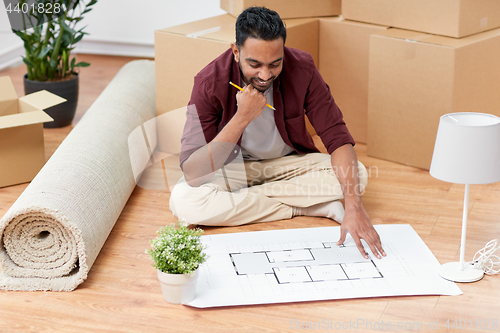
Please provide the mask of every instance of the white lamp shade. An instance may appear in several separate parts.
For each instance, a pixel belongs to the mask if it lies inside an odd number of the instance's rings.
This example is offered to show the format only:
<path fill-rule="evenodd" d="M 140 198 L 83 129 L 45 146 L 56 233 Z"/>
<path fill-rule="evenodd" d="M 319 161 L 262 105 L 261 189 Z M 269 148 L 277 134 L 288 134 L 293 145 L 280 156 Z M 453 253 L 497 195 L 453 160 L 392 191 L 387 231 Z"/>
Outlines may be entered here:
<path fill-rule="evenodd" d="M 486 184 L 500 181 L 500 118 L 490 114 L 466 112 L 443 115 L 440 119 L 430 170 L 431 176 L 444 181 L 460 184 Z"/>

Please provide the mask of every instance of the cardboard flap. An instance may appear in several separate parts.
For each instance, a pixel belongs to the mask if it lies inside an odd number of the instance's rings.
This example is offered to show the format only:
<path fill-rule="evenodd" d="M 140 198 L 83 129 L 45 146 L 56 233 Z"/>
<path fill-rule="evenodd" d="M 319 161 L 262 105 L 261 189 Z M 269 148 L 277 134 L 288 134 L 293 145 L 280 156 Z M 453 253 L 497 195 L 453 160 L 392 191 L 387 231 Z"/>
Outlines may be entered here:
<path fill-rule="evenodd" d="M 500 29 L 495 29 L 477 34 L 460 38 L 455 38 L 430 34 L 400 29 L 392 28 L 383 32 L 377 33 L 375 35 L 401 39 L 410 42 L 414 42 L 438 45 L 445 47 L 459 48 L 496 37 L 500 36 Z"/>
<path fill-rule="evenodd" d="M 9 76 L 3 76 L 5 77 L 0 77 L 0 101 L 14 100 L 17 99 L 17 95 L 11 80 Z"/>
<path fill-rule="evenodd" d="M 32 111 L 30 112 L 14 114 L 1 117 L 0 122 L 0 129 L 11 128 L 20 126 L 29 125 L 40 123 L 48 122 L 54 120 L 50 116 L 43 111 Z"/>
<path fill-rule="evenodd" d="M 218 29 L 219 30 L 224 26 L 231 26 L 234 34 L 234 26 L 237 19 L 228 14 L 225 14 L 201 20 L 163 29 L 159 31 L 170 33 L 174 33 L 184 35 L 191 35 L 202 36 L 204 31 L 207 33 L 213 32 Z"/>
<path fill-rule="evenodd" d="M 30 104 L 39 109 L 45 109 L 58 104 L 62 103 L 67 100 L 47 91 L 43 90 L 25 96 L 18 99 Z"/>

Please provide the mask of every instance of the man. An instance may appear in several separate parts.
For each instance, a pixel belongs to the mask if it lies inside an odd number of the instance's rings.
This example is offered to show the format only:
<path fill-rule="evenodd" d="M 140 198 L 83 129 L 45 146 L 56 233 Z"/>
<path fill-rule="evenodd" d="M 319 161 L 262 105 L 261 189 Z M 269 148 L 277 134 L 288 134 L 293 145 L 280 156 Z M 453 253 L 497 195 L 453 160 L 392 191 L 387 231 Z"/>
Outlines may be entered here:
<path fill-rule="evenodd" d="M 277 12 L 261 7 L 251 7 L 242 12 L 236 21 L 236 43 L 196 75 L 187 114 L 187 121 L 183 132 L 180 162 L 185 177 L 172 190 L 170 207 L 175 216 L 186 219 L 187 223 L 210 225 L 235 225 L 291 218 L 300 215 L 328 217 L 341 223 L 341 234 L 338 244 L 342 244 L 349 232 L 363 256 L 369 258 L 360 240 L 365 239 L 375 257 L 385 256 L 379 237 L 362 205 L 361 192 L 366 184 L 366 169 L 358 161 L 353 147 L 354 141 L 349 133 L 327 85 L 323 81 L 309 53 L 285 47 L 286 30 Z M 329 154 L 320 154 L 306 128 L 303 110 L 325 145 Z M 242 92 L 231 86 L 230 82 L 244 87 Z M 345 211 L 340 201 L 343 197 L 345 201 Z"/>

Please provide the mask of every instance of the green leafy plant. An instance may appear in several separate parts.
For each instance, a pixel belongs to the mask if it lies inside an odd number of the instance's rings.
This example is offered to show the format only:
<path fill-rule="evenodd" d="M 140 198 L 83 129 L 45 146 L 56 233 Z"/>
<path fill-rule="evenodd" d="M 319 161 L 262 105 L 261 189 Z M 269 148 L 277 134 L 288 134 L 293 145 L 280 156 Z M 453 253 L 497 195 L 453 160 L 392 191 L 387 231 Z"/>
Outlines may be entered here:
<path fill-rule="evenodd" d="M 200 229 L 188 229 L 185 223 L 177 220 L 177 224 L 172 224 L 159 229 L 157 238 L 150 240 L 152 249 L 146 250 L 153 260 L 153 267 L 165 273 L 178 274 L 193 274 L 200 264 L 207 260 L 207 255 L 203 251 L 204 248 L 199 236 L 204 232 Z"/>
<path fill-rule="evenodd" d="M 54 81 L 63 80 L 71 77 L 77 67 L 86 67 L 91 64 L 84 62 L 76 63 L 75 58 L 70 55 L 75 46 L 87 33 L 83 31 L 85 27 L 77 30 L 76 25 L 82 20 L 84 15 L 92 10 L 92 6 L 96 4 L 97 0 L 37 0 L 37 6 L 27 7 L 21 6 L 28 0 L 20 0 L 20 8 L 31 8 L 22 17 L 25 30 L 12 30 L 24 41 L 25 54 L 23 60 L 27 67 L 27 79 L 35 81 Z"/>

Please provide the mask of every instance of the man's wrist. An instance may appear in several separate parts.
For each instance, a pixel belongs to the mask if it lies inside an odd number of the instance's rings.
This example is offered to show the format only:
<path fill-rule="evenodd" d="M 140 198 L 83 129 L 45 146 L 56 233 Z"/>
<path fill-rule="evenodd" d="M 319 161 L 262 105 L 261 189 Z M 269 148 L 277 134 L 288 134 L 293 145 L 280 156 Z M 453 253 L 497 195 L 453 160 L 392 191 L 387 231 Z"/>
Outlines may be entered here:
<path fill-rule="evenodd" d="M 354 195 L 356 196 L 349 196 L 344 198 L 344 201 L 346 210 L 349 209 L 359 209 L 363 207 L 362 201 L 360 196 Z"/>
<path fill-rule="evenodd" d="M 242 113 L 238 113 L 238 111 L 233 117 L 230 122 L 233 122 L 234 126 L 236 127 L 243 132 L 244 130 L 250 123 L 253 119 L 249 119 L 249 118 L 242 115 Z"/>

